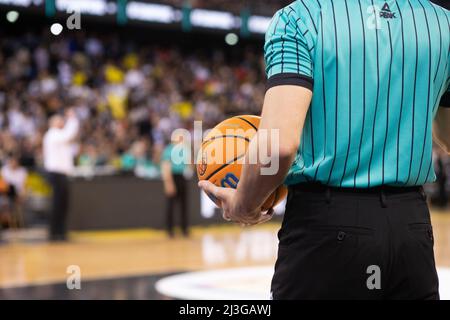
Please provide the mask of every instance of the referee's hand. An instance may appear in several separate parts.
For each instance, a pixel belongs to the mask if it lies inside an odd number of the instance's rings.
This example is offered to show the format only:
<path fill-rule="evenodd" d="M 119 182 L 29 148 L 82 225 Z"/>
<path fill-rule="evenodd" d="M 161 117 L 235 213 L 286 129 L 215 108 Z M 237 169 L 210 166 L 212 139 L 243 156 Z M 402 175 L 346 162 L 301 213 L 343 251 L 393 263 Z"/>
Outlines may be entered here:
<path fill-rule="evenodd" d="M 237 195 L 237 190 L 230 188 L 224 188 L 218 187 L 208 181 L 199 181 L 199 187 L 208 194 L 214 196 L 217 200 L 216 204 L 223 209 L 223 217 L 225 220 L 234 222 L 246 226 L 256 225 L 262 223 L 269 221 L 273 215 L 273 208 L 267 212 L 262 211 L 261 207 L 254 209 L 246 208 L 245 203 L 239 203 Z"/>

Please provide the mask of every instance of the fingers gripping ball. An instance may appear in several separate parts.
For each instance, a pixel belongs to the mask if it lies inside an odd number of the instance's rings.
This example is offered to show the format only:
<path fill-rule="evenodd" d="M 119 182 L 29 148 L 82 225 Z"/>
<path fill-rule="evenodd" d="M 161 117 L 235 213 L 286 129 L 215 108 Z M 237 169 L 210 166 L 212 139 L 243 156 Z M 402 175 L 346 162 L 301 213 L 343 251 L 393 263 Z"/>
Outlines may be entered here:
<path fill-rule="evenodd" d="M 199 180 L 207 180 L 219 187 L 230 188 L 236 188 L 239 182 L 243 164 L 247 149 L 252 138 L 256 135 L 260 122 L 260 117 L 247 115 L 230 118 L 217 125 L 204 139 L 198 155 L 197 164 L 197 172 Z M 280 186 L 268 197 L 263 206 L 263 210 L 266 211 L 272 208 L 281 202 L 287 195 L 287 188 L 284 186 Z M 216 204 L 217 202 L 212 194 L 207 194 Z"/>

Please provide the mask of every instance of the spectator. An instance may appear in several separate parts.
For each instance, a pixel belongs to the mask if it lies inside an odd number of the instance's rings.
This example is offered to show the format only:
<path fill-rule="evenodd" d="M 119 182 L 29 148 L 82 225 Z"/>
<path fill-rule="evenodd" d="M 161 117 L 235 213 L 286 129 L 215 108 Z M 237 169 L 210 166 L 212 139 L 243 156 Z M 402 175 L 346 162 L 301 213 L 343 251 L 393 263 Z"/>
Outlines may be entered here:
<path fill-rule="evenodd" d="M 187 184 L 184 176 L 190 156 L 190 151 L 183 143 L 183 139 L 180 139 L 172 143 L 167 146 L 163 153 L 161 166 L 164 185 L 164 189 L 166 197 L 166 214 L 168 235 L 172 238 L 174 235 L 174 221 L 175 205 L 179 205 L 181 220 L 181 226 L 184 237 L 188 237 L 189 233 L 188 226 L 188 209 Z"/>
<path fill-rule="evenodd" d="M 27 177 L 27 171 L 25 168 L 21 167 L 19 163 L 18 158 L 14 156 L 10 156 L 6 164 L 2 167 L 1 171 L 1 175 L 4 181 L 11 186 L 13 186 L 17 195 L 21 197 L 25 195 L 25 185 Z"/>
<path fill-rule="evenodd" d="M 50 221 L 49 236 L 51 241 L 65 241 L 67 236 L 66 221 L 69 198 L 69 193 L 68 176 L 73 172 L 74 166 L 74 158 L 73 141 L 78 133 L 79 125 L 78 120 L 73 110 L 69 110 L 67 114 L 67 123 L 62 116 L 58 115 L 53 116 L 50 120 L 50 127 L 44 137 L 43 146 L 45 168 L 48 173 L 48 177 L 53 189 L 53 196 L 51 216 Z"/>
<path fill-rule="evenodd" d="M 20 225 L 23 225 L 21 211 L 21 205 L 25 197 L 25 185 L 27 177 L 27 171 L 19 165 L 18 159 L 14 156 L 10 156 L 8 159 L 6 164 L 1 168 L 0 183 L 0 225 L 4 225 L 8 226 L 15 225 L 17 228 L 19 221 L 20 221 Z M 16 219 L 20 217 L 20 220 Z"/>
<path fill-rule="evenodd" d="M 76 36 L 66 33 L 50 41 L 36 31 L 12 36 L 0 29 L 0 162 L 4 162 L 10 153 L 16 154 L 27 168 L 44 168 L 43 139 L 49 117 L 65 112 L 68 105 L 73 107 L 82 124 L 79 129 L 80 148 L 76 152 L 77 165 L 88 167 L 95 173 L 103 164 L 119 170 L 127 170 L 143 177 L 158 177 L 161 155 L 173 130 L 186 127 L 195 120 L 202 120 L 204 130 L 209 129 L 224 119 L 237 114 L 259 114 L 265 91 L 264 67 L 261 56 L 253 45 L 236 47 L 229 51 L 219 47 L 189 49 L 176 44 L 163 46 L 124 38 L 77 31 Z M 212 0 L 195 2 L 191 5 L 229 9 L 243 7 L 242 2 Z M 146 145 L 144 155 L 136 156 L 134 145 Z M 250 0 L 244 5 L 259 6 L 257 0 Z M 274 7 L 281 7 L 278 1 L 273 1 Z"/>
<path fill-rule="evenodd" d="M 38 35 L 31 33 L 26 36 L 0 36 L 0 56 L 4 63 L 0 70 L 0 141 L 3 147 L 0 151 L 0 162 L 10 152 L 15 152 L 30 165 L 42 166 L 41 144 L 48 117 L 56 113 L 64 112 L 65 106 L 72 105 L 83 124 L 80 130 L 81 153 L 77 154 L 78 164 L 89 165 L 94 160 L 93 167 L 105 164 L 118 164 L 117 159 L 129 157 L 130 146 L 141 139 L 147 139 L 152 146 L 151 160 L 156 164 L 157 155 L 173 130 L 195 120 L 203 120 L 205 130 L 229 116 L 239 113 L 259 113 L 265 88 L 261 57 L 253 53 L 251 48 L 241 50 L 242 54 L 236 57 L 226 57 L 220 49 L 202 49 L 199 53 L 182 52 L 178 46 L 164 47 L 123 40 L 123 46 L 117 46 L 118 39 L 88 34 L 85 42 L 77 42 L 69 36 L 62 36 L 50 43 Z M 35 48 L 27 43 L 40 43 Z"/>

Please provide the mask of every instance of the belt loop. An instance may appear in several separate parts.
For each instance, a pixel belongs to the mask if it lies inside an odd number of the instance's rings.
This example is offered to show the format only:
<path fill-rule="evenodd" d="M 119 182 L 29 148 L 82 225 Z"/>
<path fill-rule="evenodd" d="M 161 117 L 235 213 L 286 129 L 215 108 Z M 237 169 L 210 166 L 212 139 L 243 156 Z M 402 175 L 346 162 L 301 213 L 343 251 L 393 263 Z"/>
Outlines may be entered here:
<path fill-rule="evenodd" d="M 383 208 L 387 208 L 388 206 L 387 207 L 387 202 L 386 195 L 383 189 L 381 189 L 380 194 L 380 198 L 381 204 Z"/>
<path fill-rule="evenodd" d="M 420 190 L 421 195 L 423 200 L 424 201 L 426 202 L 428 198 L 428 197 L 423 187 L 421 187 Z"/>
<path fill-rule="evenodd" d="M 326 199 L 326 203 L 329 204 L 330 204 L 332 199 L 331 198 L 331 188 L 329 187 L 327 187 L 325 193 Z"/>

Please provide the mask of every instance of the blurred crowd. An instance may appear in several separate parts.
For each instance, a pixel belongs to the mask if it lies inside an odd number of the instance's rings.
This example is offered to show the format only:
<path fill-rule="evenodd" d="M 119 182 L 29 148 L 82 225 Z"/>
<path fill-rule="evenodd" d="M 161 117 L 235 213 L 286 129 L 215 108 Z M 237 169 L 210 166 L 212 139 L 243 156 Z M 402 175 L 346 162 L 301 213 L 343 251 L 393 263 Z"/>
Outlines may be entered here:
<path fill-rule="evenodd" d="M 98 174 L 102 172 L 131 172 L 141 177 L 153 178 L 160 177 L 161 155 L 175 128 L 193 129 L 194 120 L 203 121 L 203 129 L 211 128 L 225 118 L 239 114 L 259 114 L 262 105 L 265 91 L 265 75 L 261 48 L 248 47 L 236 49 L 239 53 L 232 55 L 222 48 L 187 49 L 183 46 L 167 46 L 144 44 L 114 36 L 79 33 L 52 38 L 48 33 L 39 34 L 35 32 L 18 35 L 3 34 L 0 39 L 0 194 L 12 192 L 8 186 L 14 186 L 13 194 L 8 195 L 16 199 L 28 188 L 47 196 L 50 191 L 41 175 L 36 174 L 43 166 L 42 141 L 50 117 L 56 114 L 64 114 L 70 109 L 75 111 L 81 127 L 74 149 L 77 173 Z M 444 175 L 449 169 L 448 157 L 442 157 L 441 171 Z"/>
<path fill-rule="evenodd" d="M 62 113 L 72 107 L 75 111 L 82 125 L 77 152 L 77 165 L 81 167 L 110 166 L 122 170 L 134 170 L 139 164 L 142 173 L 154 174 L 159 161 L 161 150 L 175 128 L 191 128 L 194 120 L 202 120 L 205 127 L 210 127 L 230 115 L 247 112 L 258 113 L 262 104 L 264 92 L 263 58 L 250 49 L 243 51 L 238 59 L 230 59 L 220 50 L 209 49 L 182 53 L 180 48 L 140 45 L 113 37 L 89 36 L 79 33 L 74 37 L 48 38 L 34 34 L 0 38 L 0 146 L 0 162 L 6 164 L 9 158 L 29 167 L 39 167 L 42 163 L 42 137 L 47 127 L 47 121 L 52 114 Z"/>
<path fill-rule="evenodd" d="M 169 141 L 173 130 L 178 128 L 193 129 L 194 120 L 203 120 L 203 129 L 210 128 L 230 115 L 246 113 L 257 114 L 262 106 L 265 84 L 261 51 L 241 48 L 237 56 L 230 57 L 220 49 L 206 49 L 190 51 L 175 45 L 170 47 L 140 44 L 113 36 L 89 35 L 78 32 L 73 36 L 51 37 L 48 32 L 41 36 L 37 33 L 14 35 L 3 35 L 0 39 L 0 168 L 0 224 L 5 205 L 21 202 L 27 189 L 27 200 L 35 199 L 34 207 L 45 206 L 42 199 L 48 198 L 51 191 L 42 174 L 43 162 L 43 137 L 48 127 L 48 120 L 55 114 L 64 115 L 69 109 L 74 110 L 81 126 L 73 151 L 78 175 L 108 174 L 129 172 L 144 178 L 160 177 L 160 165 L 162 152 Z"/>
<path fill-rule="evenodd" d="M 268 0 L 264 1 L 258 0 L 159 0 L 166 3 L 170 3 L 175 5 L 180 6 L 184 3 L 188 3 L 195 8 L 203 8 L 217 10 L 222 10 L 239 13 L 244 9 L 249 9 L 254 14 L 258 14 L 271 16 L 278 10 L 295 1 L 293 0 Z M 450 6 L 450 0 L 430 0 L 433 2 L 448 9 Z M 307 0 L 304 4 L 308 4 Z"/>
<path fill-rule="evenodd" d="M 176 7 L 181 7 L 187 4 L 194 8 L 198 8 L 214 10 L 219 10 L 231 12 L 238 14 L 243 10 L 249 10 L 253 14 L 271 16 L 279 9 L 293 2 L 292 0 L 270 0 L 268 1 L 252 0 L 186 0 L 155 0 L 158 2 L 172 5 Z"/>
<path fill-rule="evenodd" d="M 190 5 L 193 8 L 197 8 L 227 11 L 237 14 L 241 13 L 244 10 L 248 10 L 253 14 L 259 15 L 272 16 L 278 10 L 292 3 L 295 0 L 269 0 L 265 1 L 255 0 L 150 0 L 153 2 L 158 2 L 172 5 L 176 7 L 181 7 L 186 4 Z M 450 6 L 450 1 L 446 0 L 430 0 L 433 2 L 444 7 L 449 8 Z"/>

